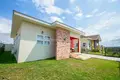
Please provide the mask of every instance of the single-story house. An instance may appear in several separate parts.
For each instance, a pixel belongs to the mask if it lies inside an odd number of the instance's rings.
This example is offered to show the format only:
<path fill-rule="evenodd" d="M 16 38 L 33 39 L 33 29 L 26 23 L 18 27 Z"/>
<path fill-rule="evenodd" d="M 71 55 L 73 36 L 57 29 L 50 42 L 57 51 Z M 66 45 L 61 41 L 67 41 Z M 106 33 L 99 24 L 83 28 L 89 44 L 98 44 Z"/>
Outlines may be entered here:
<path fill-rule="evenodd" d="M 54 57 L 56 58 L 56 60 L 64 59 L 69 58 L 69 54 L 71 53 L 73 48 L 75 48 L 75 50 L 73 51 L 80 52 L 81 52 L 80 39 L 80 35 L 82 35 L 85 33 L 79 30 L 69 26 L 60 22 L 56 21 L 52 23 L 49 23 L 35 18 L 19 12 L 15 11 L 13 11 L 12 25 L 11 34 L 11 38 L 15 39 L 14 40 L 14 44 L 13 47 L 12 52 L 15 56 L 18 63 L 23 62 L 38 60 L 43 59 Z"/>
<path fill-rule="evenodd" d="M 94 50 L 100 50 L 100 46 L 99 41 L 100 43 L 101 39 L 100 35 L 91 35 L 87 36 L 81 35 L 81 48 L 85 49 Z"/>

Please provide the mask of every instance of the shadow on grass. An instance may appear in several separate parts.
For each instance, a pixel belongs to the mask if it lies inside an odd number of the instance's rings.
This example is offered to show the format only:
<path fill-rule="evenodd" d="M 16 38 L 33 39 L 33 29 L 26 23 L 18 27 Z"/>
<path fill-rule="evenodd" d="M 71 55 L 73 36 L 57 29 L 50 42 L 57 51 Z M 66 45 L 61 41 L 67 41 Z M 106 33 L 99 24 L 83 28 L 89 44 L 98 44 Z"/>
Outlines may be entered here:
<path fill-rule="evenodd" d="M 5 52 L 1 54 L 0 57 L 0 64 L 9 64 L 16 63 L 16 60 L 13 54 L 10 53 L 12 52 Z"/>

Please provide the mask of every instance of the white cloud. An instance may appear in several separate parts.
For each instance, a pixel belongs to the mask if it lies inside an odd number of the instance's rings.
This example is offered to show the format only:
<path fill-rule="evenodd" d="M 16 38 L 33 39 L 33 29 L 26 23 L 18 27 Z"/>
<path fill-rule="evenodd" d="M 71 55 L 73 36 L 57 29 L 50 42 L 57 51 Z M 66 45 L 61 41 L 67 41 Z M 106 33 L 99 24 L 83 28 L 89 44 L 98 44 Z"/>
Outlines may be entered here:
<path fill-rule="evenodd" d="M 8 33 L 0 33 L 0 42 L 4 43 L 9 44 L 13 43 L 13 39 L 11 37 L 10 39 L 10 34 Z"/>
<path fill-rule="evenodd" d="M 13 43 L 13 39 L 10 38 L 11 24 L 11 20 L 7 19 L 3 17 L 0 17 L 0 42 L 7 43 Z"/>
<path fill-rule="evenodd" d="M 80 19 L 83 15 L 81 8 L 78 6 L 77 5 L 74 9 L 75 16 L 74 17 L 75 20 L 80 20 Z"/>
<path fill-rule="evenodd" d="M 59 15 L 63 13 L 63 10 L 62 9 L 55 6 L 50 6 L 45 8 L 45 12 L 49 14 L 54 13 Z"/>
<path fill-rule="evenodd" d="M 75 20 L 78 21 L 76 20 L 81 20 L 83 15 L 82 13 L 77 13 L 74 17 Z"/>
<path fill-rule="evenodd" d="M 75 12 L 82 12 L 81 8 L 78 6 L 77 6 L 74 8 Z"/>
<path fill-rule="evenodd" d="M 65 11 L 64 10 L 54 5 L 54 2 L 56 1 L 52 0 L 32 0 L 32 1 L 35 5 L 38 10 L 42 12 L 45 12 L 49 14 L 53 13 L 56 14 L 60 15 L 61 14 Z"/>
<path fill-rule="evenodd" d="M 55 0 L 32 0 L 32 1 L 36 7 L 38 9 L 36 10 L 40 10 L 39 11 L 44 13 L 45 12 L 48 14 L 55 14 L 60 15 L 64 13 L 71 14 L 72 13 L 69 9 L 63 10 L 62 8 L 55 6 Z"/>
<path fill-rule="evenodd" d="M 107 13 L 99 17 L 101 18 L 93 24 L 89 25 L 86 27 L 82 29 L 85 33 L 86 31 L 87 36 L 88 35 L 100 34 L 102 38 L 103 43 L 104 41 L 108 41 L 113 39 L 116 37 L 114 36 L 119 36 L 120 30 L 119 26 L 117 30 L 116 28 L 116 31 L 112 31 L 113 28 L 114 30 L 115 25 L 120 25 L 120 21 L 119 23 L 120 19 L 120 15 L 115 13 L 116 12 L 110 12 L 112 13 Z"/>
<path fill-rule="evenodd" d="M 76 17 L 80 17 L 84 14 L 81 13 L 78 13 L 77 12 Z"/>
<path fill-rule="evenodd" d="M 52 22 L 57 21 L 63 22 L 62 19 L 56 16 L 51 16 L 50 18 Z"/>
<path fill-rule="evenodd" d="M 110 0 L 113 2 L 119 1 L 117 0 Z"/>
<path fill-rule="evenodd" d="M 67 17 L 62 17 L 62 19 L 65 19 Z"/>
<path fill-rule="evenodd" d="M 85 17 L 89 18 L 94 16 L 89 14 L 85 16 Z"/>
<path fill-rule="evenodd" d="M 70 14 L 74 13 L 72 12 L 68 9 L 67 9 L 63 12 Z"/>
<path fill-rule="evenodd" d="M 106 11 L 103 11 L 103 12 L 96 14 L 96 16 L 100 16 L 106 13 Z"/>
<path fill-rule="evenodd" d="M 11 20 L 1 17 L 0 18 L 0 33 L 10 33 L 11 27 Z"/>
<path fill-rule="evenodd" d="M 92 14 L 94 14 L 99 11 L 98 9 L 94 9 L 92 12 Z"/>
<path fill-rule="evenodd" d="M 94 9 L 91 13 L 86 15 L 85 17 L 88 18 L 93 17 L 96 13 L 96 12 L 100 11 L 98 9 Z"/>
<path fill-rule="evenodd" d="M 70 2 L 72 5 L 75 1 L 76 0 L 70 0 Z"/>
<path fill-rule="evenodd" d="M 41 7 L 39 6 L 43 7 L 47 7 L 55 5 L 54 4 L 54 0 L 46 0 L 48 1 L 44 0 L 32 0 L 32 1 L 35 5 L 37 7 Z"/>
<path fill-rule="evenodd" d="M 110 17 L 106 19 L 102 19 L 102 17 L 96 24 L 90 25 L 84 30 L 87 32 L 89 33 L 87 34 L 97 34 L 102 30 L 109 29 L 111 27 L 113 27 L 111 26 L 118 23 L 118 20 L 117 23 L 115 18 L 118 18 L 116 17 L 112 18 L 114 17 Z"/>

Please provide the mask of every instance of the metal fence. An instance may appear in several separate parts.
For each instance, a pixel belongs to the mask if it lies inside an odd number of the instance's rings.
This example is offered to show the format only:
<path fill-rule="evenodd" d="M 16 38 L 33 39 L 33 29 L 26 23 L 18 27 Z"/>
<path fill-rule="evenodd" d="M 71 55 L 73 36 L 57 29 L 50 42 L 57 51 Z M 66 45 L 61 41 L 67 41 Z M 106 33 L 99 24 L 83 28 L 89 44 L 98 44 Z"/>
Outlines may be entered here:
<path fill-rule="evenodd" d="M 5 44 L 1 43 L 0 44 L 0 55 L 4 52 Z"/>

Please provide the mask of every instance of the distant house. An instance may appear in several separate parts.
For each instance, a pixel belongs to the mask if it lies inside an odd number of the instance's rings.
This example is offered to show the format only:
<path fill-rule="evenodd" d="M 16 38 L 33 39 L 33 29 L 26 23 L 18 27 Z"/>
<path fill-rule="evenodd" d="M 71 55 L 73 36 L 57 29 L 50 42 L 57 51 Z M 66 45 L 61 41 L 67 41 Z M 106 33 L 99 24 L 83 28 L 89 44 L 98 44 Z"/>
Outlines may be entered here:
<path fill-rule="evenodd" d="M 10 38 L 10 33 L 0 33 L 0 43 L 9 44 L 13 44 L 13 40 L 14 39 Z"/>
<path fill-rule="evenodd" d="M 54 23 L 49 23 L 32 17 L 21 13 L 16 11 L 13 12 L 12 27 L 11 32 L 11 36 L 14 40 L 14 44 L 12 52 L 15 56 L 18 63 L 22 62 L 38 60 L 43 59 L 54 57 L 56 57 L 57 60 L 69 58 L 69 56 L 70 52 L 74 51 L 75 52 L 81 52 L 80 39 L 80 35 L 82 35 L 85 33 L 83 32 L 78 30 L 65 24 L 61 23 L 57 21 L 53 22 Z"/>
<path fill-rule="evenodd" d="M 4 46 L 5 51 L 11 51 L 13 43 L 13 39 L 11 37 L 10 39 L 10 34 L 8 33 L 0 33 L 0 48 L 1 46 L 1 45 L 5 44 L 5 48 Z"/>
<path fill-rule="evenodd" d="M 100 43 L 101 39 L 100 35 L 91 35 L 87 36 L 81 36 L 81 46 L 82 48 L 86 48 L 90 50 L 99 50 L 100 48 L 99 41 Z"/>

